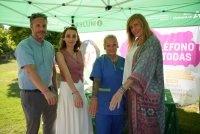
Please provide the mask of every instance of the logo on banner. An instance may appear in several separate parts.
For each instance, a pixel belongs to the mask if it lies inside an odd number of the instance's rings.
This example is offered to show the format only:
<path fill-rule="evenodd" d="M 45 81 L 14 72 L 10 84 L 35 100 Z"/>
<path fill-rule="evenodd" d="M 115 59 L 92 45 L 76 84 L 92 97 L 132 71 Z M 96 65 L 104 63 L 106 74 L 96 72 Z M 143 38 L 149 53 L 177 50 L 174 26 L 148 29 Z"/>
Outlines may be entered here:
<path fill-rule="evenodd" d="M 199 17 L 200 19 L 200 15 L 199 11 L 196 11 L 196 13 L 193 18 L 195 18 Z"/>
<path fill-rule="evenodd" d="M 192 42 L 193 34 L 191 31 L 166 34 L 162 35 L 154 30 L 152 30 L 156 35 L 160 41 L 161 43 L 163 55 L 163 64 L 166 65 L 175 65 L 173 66 L 179 65 L 183 65 L 186 67 L 190 66 L 188 65 L 192 65 L 195 67 L 199 64 L 200 60 L 199 61 L 200 57 L 199 44 L 196 44 L 193 40 Z"/>
<path fill-rule="evenodd" d="M 183 15 L 174 16 L 173 19 L 189 19 L 200 18 L 200 14 L 199 11 L 196 11 L 196 12 L 193 17 L 193 13 L 183 13 Z"/>
<path fill-rule="evenodd" d="M 79 23 L 74 24 L 78 27 L 89 27 L 102 26 L 103 22 L 100 20 L 96 21 L 87 21 Z"/>

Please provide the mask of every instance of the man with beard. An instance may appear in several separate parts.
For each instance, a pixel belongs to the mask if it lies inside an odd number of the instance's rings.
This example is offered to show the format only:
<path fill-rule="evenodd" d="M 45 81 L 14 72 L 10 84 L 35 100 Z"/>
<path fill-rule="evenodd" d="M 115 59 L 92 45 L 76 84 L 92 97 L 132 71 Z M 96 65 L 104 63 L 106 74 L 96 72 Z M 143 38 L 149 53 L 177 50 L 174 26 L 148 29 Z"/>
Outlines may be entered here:
<path fill-rule="evenodd" d="M 17 47 L 15 51 L 16 58 L 18 63 L 18 83 L 21 90 L 20 94 L 21 98 L 21 102 L 22 106 L 26 119 L 27 134 L 37 134 L 40 126 L 40 119 L 42 114 L 43 126 L 43 134 L 54 134 L 56 129 L 56 122 L 57 96 L 57 75 L 56 71 L 55 64 L 54 48 L 51 43 L 43 39 L 47 32 L 47 15 L 40 13 L 33 13 L 30 18 L 30 27 L 32 31 L 32 36 L 20 42 Z"/>

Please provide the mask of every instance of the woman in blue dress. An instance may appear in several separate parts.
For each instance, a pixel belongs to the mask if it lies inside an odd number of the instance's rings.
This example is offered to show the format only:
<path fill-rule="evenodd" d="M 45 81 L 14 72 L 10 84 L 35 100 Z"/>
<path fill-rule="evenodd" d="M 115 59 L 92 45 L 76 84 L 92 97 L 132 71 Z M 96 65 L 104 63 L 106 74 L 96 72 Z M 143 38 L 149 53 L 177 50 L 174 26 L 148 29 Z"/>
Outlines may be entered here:
<path fill-rule="evenodd" d="M 125 99 L 123 96 L 121 102 L 118 106 L 118 108 L 113 111 L 110 111 L 109 106 L 113 95 L 117 92 L 119 88 L 122 84 L 123 73 L 124 67 L 124 63 L 125 59 L 123 57 L 119 56 L 116 54 L 118 46 L 118 44 L 116 36 L 112 35 L 107 35 L 104 39 L 104 49 L 106 50 L 106 54 L 96 59 L 90 78 L 93 82 L 92 98 L 89 107 L 89 111 L 92 116 L 95 116 L 96 130 L 96 134 L 120 134 L 122 133 L 124 118 Z M 119 91 L 122 95 L 124 93 L 120 91 Z"/>

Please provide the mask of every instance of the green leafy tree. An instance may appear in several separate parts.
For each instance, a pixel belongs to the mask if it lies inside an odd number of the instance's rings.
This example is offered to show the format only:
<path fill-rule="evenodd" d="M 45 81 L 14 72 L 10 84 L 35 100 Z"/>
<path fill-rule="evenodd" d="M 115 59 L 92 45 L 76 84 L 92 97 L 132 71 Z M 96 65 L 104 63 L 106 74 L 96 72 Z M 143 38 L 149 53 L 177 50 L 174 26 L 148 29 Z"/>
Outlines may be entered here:
<path fill-rule="evenodd" d="M 53 45 L 55 49 L 55 54 L 58 50 L 59 44 L 59 42 L 61 38 L 61 34 L 62 33 L 58 32 L 47 31 L 47 34 L 44 39 L 48 41 Z"/>
<path fill-rule="evenodd" d="M 13 53 L 16 48 L 16 46 L 13 40 L 11 40 L 11 38 L 9 34 L 8 33 L 7 39 L 8 43 L 7 41 L 8 45 L 9 49 L 10 47 L 10 57 L 12 57 L 12 53 L 14 56 L 14 53 Z"/>
<path fill-rule="evenodd" d="M 2 25 L 0 25 L 0 28 L 4 29 L 4 26 Z"/>
<path fill-rule="evenodd" d="M 16 47 L 22 40 L 23 40 L 27 38 L 31 35 L 32 35 L 32 32 L 30 28 L 26 28 L 18 27 L 11 26 L 9 29 L 9 34 L 11 38 L 11 40 L 13 40 Z M 54 46 L 55 50 L 55 52 L 57 52 L 59 45 L 59 41 L 61 37 L 61 33 L 57 32 L 47 31 L 47 33 L 44 39 L 48 41 Z"/>
<path fill-rule="evenodd" d="M 4 29 L 0 28 L 0 60 L 2 60 L 1 55 L 2 54 L 4 53 L 6 56 L 6 61 L 8 61 L 8 55 L 7 54 L 12 51 L 13 51 L 14 47 L 13 48 L 13 43 L 10 39 L 9 35 L 7 35 L 7 30 L 2 30 Z"/>
<path fill-rule="evenodd" d="M 31 29 L 29 28 L 25 28 L 12 26 L 9 28 L 9 34 L 11 39 L 14 43 L 15 47 L 16 46 L 23 40 L 29 37 L 32 33 Z"/>

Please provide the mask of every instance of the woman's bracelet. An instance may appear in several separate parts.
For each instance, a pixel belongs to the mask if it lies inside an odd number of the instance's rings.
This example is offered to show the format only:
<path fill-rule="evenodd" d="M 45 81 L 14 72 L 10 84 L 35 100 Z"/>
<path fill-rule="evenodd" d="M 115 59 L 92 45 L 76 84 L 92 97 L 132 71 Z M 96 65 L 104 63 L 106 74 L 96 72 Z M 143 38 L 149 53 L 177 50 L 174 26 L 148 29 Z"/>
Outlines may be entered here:
<path fill-rule="evenodd" d="M 48 91 L 50 90 L 48 89 L 45 90 L 41 93 L 44 94 Z"/>
<path fill-rule="evenodd" d="M 119 88 L 118 92 L 123 95 L 125 93 L 120 89 Z"/>
<path fill-rule="evenodd" d="M 73 94 L 74 94 L 78 92 L 78 90 L 77 90 L 72 93 Z"/>
<path fill-rule="evenodd" d="M 95 97 L 91 97 L 91 101 L 93 99 L 97 100 L 99 98 Z"/>
<path fill-rule="evenodd" d="M 126 91 L 122 85 L 119 89 L 121 89 L 123 92 L 124 94 Z"/>

